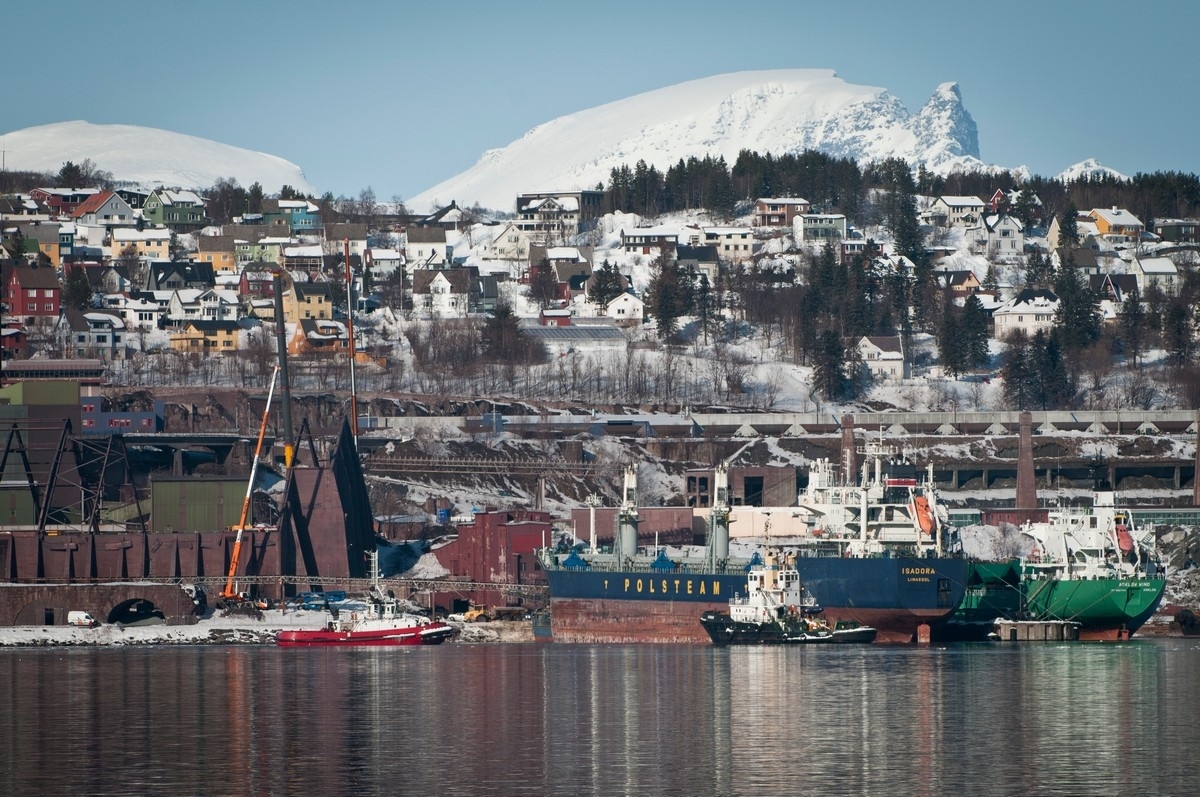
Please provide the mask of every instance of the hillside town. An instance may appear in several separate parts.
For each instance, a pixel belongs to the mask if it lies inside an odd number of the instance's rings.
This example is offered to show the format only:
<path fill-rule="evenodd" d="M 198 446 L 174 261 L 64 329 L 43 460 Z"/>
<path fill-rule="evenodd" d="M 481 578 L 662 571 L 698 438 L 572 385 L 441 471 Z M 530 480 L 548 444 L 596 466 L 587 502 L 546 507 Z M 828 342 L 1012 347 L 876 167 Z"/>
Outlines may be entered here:
<path fill-rule="evenodd" d="M 2 348 L 5 360 L 98 359 L 112 384 L 252 384 L 263 379 L 273 360 L 280 307 L 287 350 L 321 384 L 342 384 L 351 338 L 368 387 L 463 393 L 549 394 L 545 398 L 659 401 L 809 410 L 809 402 L 881 399 L 891 389 L 946 377 L 988 382 L 1032 368 L 1003 355 L 1012 340 L 1075 346 L 1076 355 L 1105 338 L 1109 356 L 1092 370 L 1108 372 L 1114 359 L 1134 362 L 1156 343 L 1148 333 L 1134 341 L 1122 319 L 1170 315 L 1169 298 L 1181 294 L 1197 251 L 1197 219 L 1154 219 L 1151 229 L 1128 208 L 1098 207 L 1051 216 L 1031 189 L 998 187 L 988 195 L 919 195 L 911 188 L 919 253 L 886 208 L 889 194 L 877 191 L 884 218 L 862 225 L 796 195 L 740 201 L 723 219 L 701 209 L 648 217 L 613 209 L 612 191 L 533 192 L 516 195 L 511 211 L 491 213 L 449 204 L 426 216 L 375 201 L 367 191 L 359 202 L 256 196 L 256 208 L 217 223 L 215 201 L 193 190 L 45 186 L 0 199 L 5 295 Z M 804 307 L 802 291 L 871 294 L 865 322 L 831 324 Z M 1033 395 L 1024 389 L 975 398 L 976 408 L 1068 408 L 1081 399 L 1077 384 Z M 681 365 L 644 366 L 641 381 L 616 373 L 639 352 L 659 352 L 677 350 Z M 1171 407 L 1178 397 L 1132 388 L 1125 400 L 1144 409 Z M 1164 332 L 1161 346 L 1187 361 L 1193 335 L 1172 342 Z M 1051 336 L 1070 321 L 1083 301 L 1083 333 Z M 762 364 L 772 362 L 794 366 L 790 385 Z M 838 298 L 826 309 L 850 318 L 857 311 Z M 898 300 L 908 305 L 901 313 L 878 308 Z M 354 295 L 354 324 L 349 324 L 347 295 Z M 1159 321 L 1167 331 L 1189 320 Z"/>

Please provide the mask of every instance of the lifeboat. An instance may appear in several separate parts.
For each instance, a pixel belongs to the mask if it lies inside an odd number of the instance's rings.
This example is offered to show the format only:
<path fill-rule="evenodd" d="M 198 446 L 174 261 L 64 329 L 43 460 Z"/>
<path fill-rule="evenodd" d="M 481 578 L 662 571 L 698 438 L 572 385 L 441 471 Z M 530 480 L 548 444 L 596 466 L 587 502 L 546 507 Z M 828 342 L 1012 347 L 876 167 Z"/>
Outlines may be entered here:
<path fill-rule="evenodd" d="M 928 499 L 924 496 L 915 496 L 913 500 L 913 507 L 915 516 L 920 529 L 924 533 L 928 535 L 932 535 L 935 527 L 935 522 L 931 508 Z"/>

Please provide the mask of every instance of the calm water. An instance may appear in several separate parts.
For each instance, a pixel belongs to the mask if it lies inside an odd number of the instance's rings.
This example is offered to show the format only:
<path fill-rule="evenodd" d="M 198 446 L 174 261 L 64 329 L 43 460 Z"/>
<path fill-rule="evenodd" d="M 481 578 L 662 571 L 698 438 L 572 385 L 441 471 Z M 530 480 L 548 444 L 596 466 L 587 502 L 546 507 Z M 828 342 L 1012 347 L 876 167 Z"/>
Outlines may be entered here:
<path fill-rule="evenodd" d="M 702 646 L 451 645 L 414 650 L 282 650 L 270 647 L 179 647 L 115 649 L 0 650 L 0 794 L 7 795 L 890 795 L 1195 794 L 1200 743 L 1200 639 L 1125 643 L 1009 646 L 714 649 Z"/>

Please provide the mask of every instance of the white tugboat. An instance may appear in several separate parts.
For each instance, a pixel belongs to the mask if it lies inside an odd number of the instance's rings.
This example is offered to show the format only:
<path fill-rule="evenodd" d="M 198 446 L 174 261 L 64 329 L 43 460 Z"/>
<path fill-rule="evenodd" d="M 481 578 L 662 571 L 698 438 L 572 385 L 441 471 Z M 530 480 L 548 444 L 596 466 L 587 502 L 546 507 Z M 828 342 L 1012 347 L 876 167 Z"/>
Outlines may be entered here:
<path fill-rule="evenodd" d="M 800 582 L 795 553 L 781 554 L 768 545 L 762 559 L 756 557 L 747 570 L 747 595 L 731 598 L 728 612 L 707 611 L 701 617 L 701 623 L 715 645 L 801 644 L 808 643 L 871 643 L 876 638 L 876 628 L 851 624 L 831 625 L 820 616 L 822 609 Z"/>

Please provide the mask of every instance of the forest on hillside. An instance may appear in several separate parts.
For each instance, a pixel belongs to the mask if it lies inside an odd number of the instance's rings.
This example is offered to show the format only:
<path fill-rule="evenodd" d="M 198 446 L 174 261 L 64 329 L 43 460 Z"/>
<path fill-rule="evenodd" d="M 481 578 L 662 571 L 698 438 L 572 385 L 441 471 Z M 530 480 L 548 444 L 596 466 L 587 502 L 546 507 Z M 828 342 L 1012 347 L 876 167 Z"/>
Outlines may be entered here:
<path fill-rule="evenodd" d="M 743 150 L 731 167 L 720 157 L 681 159 L 664 172 L 642 161 L 612 169 L 605 191 L 605 210 L 634 213 L 648 217 L 702 208 L 732 218 L 739 203 L 762 197 L 803 197 L 811 203 L 815 212 L 842 213 L 859 228 L 876 222 L 874 205 L 868 200 L 870 189 L 888 189 L 897 163 L 897 158 L 860 166 L 856 161 L 810 150 L 797 154 L 772 155 Z M 1112 177 L 1085 177 L 1065 183 L 1038 175 L 1025 179 L 1008 171 L 957 173 L 941 177 L 920 167 L 912 171 L 915 194 L 934 197 L 941 195 L 991 197 L 996 190 L 1028 190 L 1041 201 L 1044 219 L 1060 216 L 1070 206 L 1081 209 L 1118 206 L 1130 210 L 1151 229 L 1155 219 L 1195 217 L 1200 211 L 1200 177 L 1182 172 L 1139 173 L 1127 181 Z"/>

